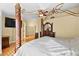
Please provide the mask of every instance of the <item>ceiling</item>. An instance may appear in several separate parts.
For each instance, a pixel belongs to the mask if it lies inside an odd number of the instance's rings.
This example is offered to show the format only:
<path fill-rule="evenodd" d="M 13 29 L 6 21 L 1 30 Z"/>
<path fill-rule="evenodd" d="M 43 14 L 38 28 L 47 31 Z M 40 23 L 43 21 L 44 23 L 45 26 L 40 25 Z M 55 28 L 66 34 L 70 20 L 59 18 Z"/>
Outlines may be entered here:
<path fill-rule="evenodd" d="M 21 9 L 25 9 L 27 13 L 28 12 L 31 12 L 36 11 L 40 9 L 51 9 L 60 3 L 20 3 L 21 7 Z M 15 3 L 0 3 L 0 8 L 6 16 L 15 16 Z M 69 9 L 79 6 L 79 4 L 77 3 L 64 3 L 63 7 L 61 8 L 64 9 Z M 38 18 L 38 16 L 34 14 L 22 14 L 24 19 L 30 19 L 35 18 L 33 19 Z M 30 15 L 30 16 L 29 17 L 29 15 Z"/>

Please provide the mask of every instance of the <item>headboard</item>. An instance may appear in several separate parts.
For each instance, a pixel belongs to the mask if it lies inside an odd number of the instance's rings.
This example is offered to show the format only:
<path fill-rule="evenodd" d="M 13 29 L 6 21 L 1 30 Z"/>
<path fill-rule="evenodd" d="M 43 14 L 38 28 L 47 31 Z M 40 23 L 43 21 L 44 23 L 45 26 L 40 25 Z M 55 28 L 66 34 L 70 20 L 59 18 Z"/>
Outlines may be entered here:
<path fill-rule="evenodd" d="M 42 30 L 40 34 L 42 34 L 39 36 L 48 36 L 55 37 L 55 32 L 53 32 L 53 23 L 46 22 L 45 24 L 42 24 Z"/>

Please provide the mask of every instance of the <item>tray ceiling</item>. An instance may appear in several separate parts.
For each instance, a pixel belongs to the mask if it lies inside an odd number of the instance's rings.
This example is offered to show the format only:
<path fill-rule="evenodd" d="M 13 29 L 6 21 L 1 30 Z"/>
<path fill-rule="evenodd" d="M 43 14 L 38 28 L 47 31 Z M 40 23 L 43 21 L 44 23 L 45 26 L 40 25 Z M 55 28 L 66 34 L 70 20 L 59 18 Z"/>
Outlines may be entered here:
<path fill-rule="evenodd" d="M 57 5 L 58 4 L 60 3 L 20 3 L 22 9 L 24 9 L 28 12 L 31 12 L 36 11 L 40 9 L 51 9 Z M 15 16 L 15 3 L 0 3 L 0 8 L 4 13 L 6 16 Z M 62 10 L 63 9 L 69 9 L 79 6 L 79 4 L 77 3 L 64 3 Z M 37 16 L 32 14 L 32 15 L 29 16 L 29 14 L 25 15 L 22 16 L 27 19 L 32 18 L 37 18 Z"/>

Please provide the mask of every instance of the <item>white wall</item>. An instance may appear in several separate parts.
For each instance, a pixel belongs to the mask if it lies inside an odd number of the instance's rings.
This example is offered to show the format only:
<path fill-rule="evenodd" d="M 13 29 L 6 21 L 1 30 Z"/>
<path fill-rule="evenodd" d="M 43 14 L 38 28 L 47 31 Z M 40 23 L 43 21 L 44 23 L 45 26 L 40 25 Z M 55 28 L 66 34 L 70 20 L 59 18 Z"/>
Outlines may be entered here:
<path fill-rule="evenodd" d="M 2 12 L 0 10 L 0 54 L 2 54 Z"/>
<path fill-rule="evenodd" d="M 2 27 L 3 31 L 2 36 L 5 37 L 5 36 L 9 36 L 9 43 L 11 43 L 15 42 L 16 38 L 16 29 L 14 28 L 5 27 L 5 17 L 9 17 L 9 16 L 7 16 L 4 14 L 3 13 L 2 20 L 3 20 L 2 22 L 3 24 L 2 25 L 3 29 Z M 14 18 L 12 17 L 10 17 L 10 18 Z"/>
<path fill-rule="evenodd" d="M 2 23 L 2 28 L 3 26 L 2 31 L 3 29 L 2 35 L 3 37 L 8 36 L 9 36 L 9 44 L 16 42 L 16 26 L 15 28 L 5 27 L 5 17 L 15 18 L 11 16 L 5 16 L 7 15 L 3 14 L 2 19 L 3 20 Z M 23 25 L 22 23 L 21 34 L 21 39 L 23 39 Z"/>
<path fill-rule="evenodd" d="M 78 27 L 79 23 L 79 17 L 69 16 L 63 16 L 65 17 L 61 17 L 47 20 L 49 22 L 53 23 L 53 29 L 55 33 L 56 31 L 56 37 L 62 37 L 67 38 L 71 38 L 79 36 L 79 25 Z"/>
<path fill-rule="evenodd" d="M 27 20 L 26 23 L 26 35 L 30 35 L 35 34 L 35 33 L 37 30 L 37 22 L 35 18 L 35 20 L 31 19 L 32 20 Z"/>

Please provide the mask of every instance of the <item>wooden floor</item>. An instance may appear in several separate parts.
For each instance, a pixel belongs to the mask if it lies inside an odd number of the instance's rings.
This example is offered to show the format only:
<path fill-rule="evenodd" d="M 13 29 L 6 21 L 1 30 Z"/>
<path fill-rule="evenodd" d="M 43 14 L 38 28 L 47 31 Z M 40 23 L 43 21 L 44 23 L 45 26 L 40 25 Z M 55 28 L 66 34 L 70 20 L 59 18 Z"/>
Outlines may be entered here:
<path fill-rule="evenodd" d="M 15 51 L 15 47 L 16 45 L 17 44 L 13 43 L 9 46 L 11 47 L 8 47 L 2 50 L 2 55 L 5 56 L 10 56 L 14 55 Z"/>
<path fill-rule="evenodd" d="M 2 50 L 2 55 L 5 56 L 10 56 L 14 55 L 15 51 L 16 43 L 12 43 L 11 45 L 10 43 L 10 46 Z M 26 36 L 26 38 L 23 38 L 25 39 L 20 42 L 23 44 L 36 38 L 35 37 L 34 35 L 29 35 L 31 36 Z"/>

